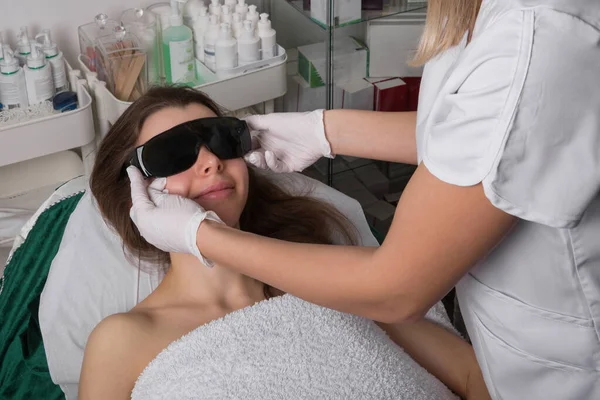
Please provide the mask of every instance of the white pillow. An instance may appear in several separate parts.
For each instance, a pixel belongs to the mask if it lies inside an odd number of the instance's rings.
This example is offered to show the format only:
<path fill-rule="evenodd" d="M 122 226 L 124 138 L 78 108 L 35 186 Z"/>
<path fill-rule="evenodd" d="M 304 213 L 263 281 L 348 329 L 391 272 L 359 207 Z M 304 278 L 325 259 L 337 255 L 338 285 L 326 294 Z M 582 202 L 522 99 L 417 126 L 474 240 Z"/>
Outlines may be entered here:
<path fill-rule="evenodd" d="M 129 264 L 124 255 L 120 238 L 105 224 L 89 191 L 82 198 L 69 219 L 58 253 L 53 261 L 41 299 L 39 314 L 40 324 L 50 372 L 53 381 L 61 386 L 68 400 L 77 398 L 78 383 L 86 341 L 90 333 L 99 322 L 111 314 L 128 311 L 155 289 L 162 277 L 157 274 L 148 274 Z M 276 182 L 294 193 L 305 193 L 312 188 L 311 196 L 327 201 L 348 217 L 357 228 L 361 244 L 367 246 L 378 246 L 377 240 L 373 236 L 358 202 L 336 190 L 301 174 L 269 174 Z M 73 190 L 80 190 L 74 185 Z"/>

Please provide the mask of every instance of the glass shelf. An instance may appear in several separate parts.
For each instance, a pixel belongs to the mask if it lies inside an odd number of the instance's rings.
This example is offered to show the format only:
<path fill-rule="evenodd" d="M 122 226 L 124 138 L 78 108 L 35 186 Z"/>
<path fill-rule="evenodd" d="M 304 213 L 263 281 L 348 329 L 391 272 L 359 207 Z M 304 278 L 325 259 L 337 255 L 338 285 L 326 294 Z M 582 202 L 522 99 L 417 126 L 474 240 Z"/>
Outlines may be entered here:
<path fill-rule="evenodd" d="M 362 19 L 343 24 L 332 26 L 332 28 L 339 28 L 361 23 L 367 21 L 394 15 L 421 10 L 425 10 L 427 7 L 427 2 L 408 2 L 405 0 L 391 0 L 388 5 L 384 6 L 383 10 L 362 10 Z M 302 0 L 287 0 L 292 6 L 307 18 L 325 31 L 328 26 L 311 18 L 310 10 L 304 10 Z"/>

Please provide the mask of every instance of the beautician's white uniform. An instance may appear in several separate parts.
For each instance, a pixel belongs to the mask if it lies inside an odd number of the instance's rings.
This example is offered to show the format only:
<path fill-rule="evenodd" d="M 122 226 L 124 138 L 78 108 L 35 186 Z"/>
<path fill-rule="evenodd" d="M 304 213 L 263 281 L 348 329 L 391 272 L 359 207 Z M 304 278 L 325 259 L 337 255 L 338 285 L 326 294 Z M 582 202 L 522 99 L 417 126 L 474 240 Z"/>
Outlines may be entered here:
<path fill-rule="evenodd" d="M 417 142 L 419 158 L 435 176 L 448 183 L 467 186 L 482 182 L 487 196 L 495 206 L 522 219 L 504 241 L 459 283 L 457 290 L 461 309 L 490 393 L 494 399 L 600 399 L 600 0 L 484 0 L 471 44 L 457 47 L 439 56 L 426 66 L 418 113 Z"/>

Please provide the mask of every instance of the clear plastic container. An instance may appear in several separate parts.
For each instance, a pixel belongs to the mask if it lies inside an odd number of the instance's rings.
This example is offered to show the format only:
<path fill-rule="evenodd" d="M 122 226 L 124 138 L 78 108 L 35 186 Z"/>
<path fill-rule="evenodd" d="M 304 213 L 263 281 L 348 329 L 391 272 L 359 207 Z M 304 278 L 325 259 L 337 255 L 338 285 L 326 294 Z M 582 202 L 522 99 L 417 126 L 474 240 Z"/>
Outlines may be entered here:
<path fill-rule="evenodd" d="M 148 73 L 148 79 L 151 84 L 161 84 L 161 64 L 162 60 L 160 56 L 160 43 L 161 45 L 159 22 L 158 17 L 153 12 L 138 8 L 132 8 L 123 12 L 121 16 L 121 23 L 129 32 L 135 35 L 139 39 L 140 45 L 146 52 L 148 61 L 147 67 Z"/>
<path fill-rule="evenodd" d="M 111 34 L 120 24 L 116 21 L 112 20 L 105 14 L 97 14 L 93 22 L 78 27 L 78 32 L 80 47 L 80 52 L 84 57 L 84 61 L 90 70 L 95 72 L 97 63 L 96 45 L 98 38 Z"/>
<path fill-rule="evenodd" d="M 140 44 L 138 38 L 121 26 L 115 29 L 115 33 L 99 38 L 96 48 L 97 50 L 97 68 L 98 78 L 106 83 L 107 87 L 119 100 L 126 101 L 134 101 L 147 91 L 148 82 L 147 56 L 144 49 Z"/>

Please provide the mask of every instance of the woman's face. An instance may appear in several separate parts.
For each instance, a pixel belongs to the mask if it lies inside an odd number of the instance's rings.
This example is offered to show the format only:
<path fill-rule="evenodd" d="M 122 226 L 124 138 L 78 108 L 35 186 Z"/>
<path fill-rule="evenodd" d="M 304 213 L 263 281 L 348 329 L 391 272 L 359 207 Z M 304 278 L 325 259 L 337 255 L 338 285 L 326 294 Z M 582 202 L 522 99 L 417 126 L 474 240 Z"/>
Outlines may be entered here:
<path fill-rule="evenodd" d="M 166 187 L 169 193 L 176 194 L 193 200 L 205 209 L 214 211 L 228 226 L 237 226 L 239 219 L 247 200 L 248 192 L 248 170 L 243 158 L 221 160 L 203 146 L 194 165 L 184 172 L 168 177 Z M 196 119 L 217 116 L 208 108 L 199 104 L 192 104 L 183 108 L 169 107 L 152 114 L 143 125 L 136 146 L 142 145 L 155 136 L 179 124 Z"/>

